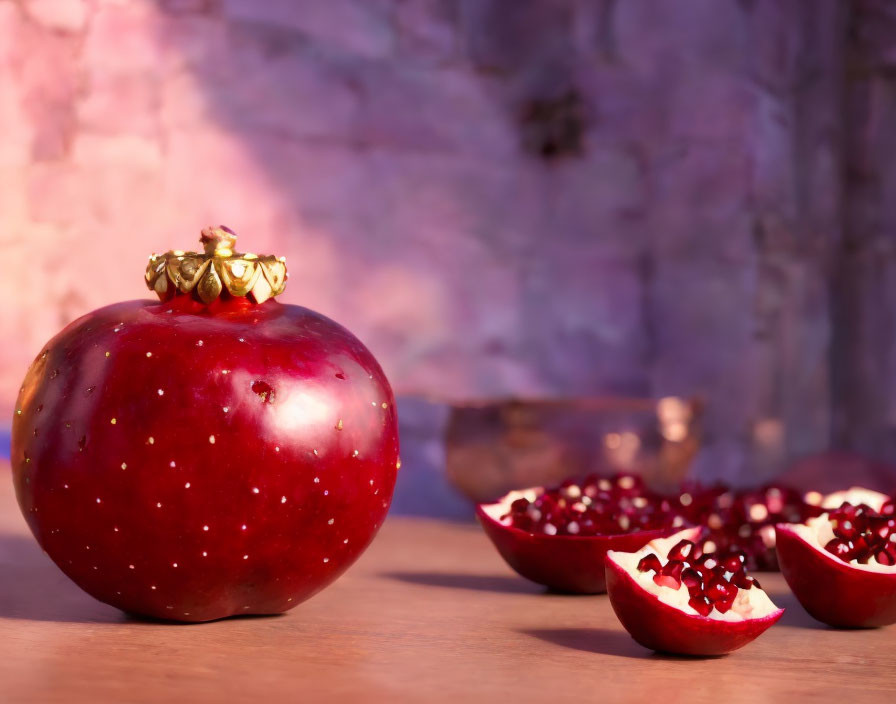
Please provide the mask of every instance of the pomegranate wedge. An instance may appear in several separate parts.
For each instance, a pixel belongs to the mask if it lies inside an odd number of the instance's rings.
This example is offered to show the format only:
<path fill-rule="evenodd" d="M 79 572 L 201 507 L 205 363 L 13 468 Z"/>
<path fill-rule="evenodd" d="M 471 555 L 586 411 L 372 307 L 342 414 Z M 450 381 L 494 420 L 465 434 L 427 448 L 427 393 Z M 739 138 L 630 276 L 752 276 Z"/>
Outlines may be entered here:
<path fill-rule="evenodd" d="M 507 563 L 523 577 L 557 591 L 572 593 L 593 594 L 605 592 L 605 556 L 609 550 L 633 551 L 653 540 L 677 531 L 674 521 L 680 521 L 640 491 L 635 478 L 624 475 L 617 478 L 586 480 L 581 486 L 568 482 L 555 489 L 532 489 L 511 492 L 497 502 L 478 505 L 476 514 L 486 533 Z"/>
<path fill-rule="evenodd" d="M 783 610 L 776 607 L 754 579 L 745 573 L 743 555 L 739 553 L 700 553 L 695 542 L 699 529 L 688 529 L 666 538 L 654 540 L 638 551 L 631 553 L 612 551 L 608 553 L 606 563 L 606 580 L 611 605 L 624 627 L 638 643 L 653 650 L 677 654 L 709 656 L 725 654 L 742 647 L 760 635 L 781 617 Z"/>
<path fill-rule="evenodd" d="M 778 557 L 782 572 L 792 591 L 809 614 L 821 622 L 838 627 L 874 627 L 896 623 L 896 517 L 891 499 L 883 494 L 856 488 L 827 496 L 823 503 L 828 512 L 803 524 L 779 524 L 776 528 Z"/>

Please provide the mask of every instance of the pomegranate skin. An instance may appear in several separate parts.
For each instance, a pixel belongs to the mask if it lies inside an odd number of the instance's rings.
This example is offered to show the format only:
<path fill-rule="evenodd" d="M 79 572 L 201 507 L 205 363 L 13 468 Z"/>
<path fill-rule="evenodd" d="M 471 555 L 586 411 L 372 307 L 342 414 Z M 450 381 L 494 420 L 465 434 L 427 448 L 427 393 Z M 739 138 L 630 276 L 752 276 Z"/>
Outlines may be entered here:
<path fill-rule="evenodd" d="M 605 561 L 607 552 L 611 550 L 634 552 L 652 540 L 670 535 L 680 529 L 671 527 L 662 529 L 617 535 L 597 536 L 579 536 L 532 534 L 515 527 L 505 525 L 493 518 L 479 504 L 476 511 L 477 518 L 502 557 L 521 576 L 556 591 L 580 594 L 597 594 L 606 592 Z"/>
<path fill-rule="evenodd" d="M 49 342 L 28 371 L 15 409 L 11 451 L 14 483 L 21 510 L 41 547 L 71 579 L 94 597 L 130 613 L 195 623 L 238 614 L 270 614 L 286 611 L 334 581 L 366 549 L 387 514 L 399 464 L 397 423 L 392 390 L 374 357 L 351 333 L 322 315 L 271 299 L 260 305 L 229 297 L 205 306 L 185 296 L 166 302 L 132 301 L 101 308 L 72 323 Z"/>
<path fill-rule="evenodd" d="M 684 655 L 707 656 L 723 655 L 747 645 L 780 619 L 785 610 L 779 609 L 765 617 L 733 622 L 713 619 L 689 614 L 662 602 L 653 594 L 643 589 L 627 571 L 609 558 L 606 567 L 606 580 L 610 602 L 619 620 L 635 641 L 645 647 L 656 651 Z"/>
<path fill-rule="evenodd" d="M 816 549 L 794 531 L 790 524 L 777 524 L 776 529 L 778 558 L 783 576 L 800 603 L 813 618 L 834 627 L 857 628 L 877 627 L 896 623 L 896 572 L 884 573 L 866 571 L 850 565 L 822 549 Z"/>

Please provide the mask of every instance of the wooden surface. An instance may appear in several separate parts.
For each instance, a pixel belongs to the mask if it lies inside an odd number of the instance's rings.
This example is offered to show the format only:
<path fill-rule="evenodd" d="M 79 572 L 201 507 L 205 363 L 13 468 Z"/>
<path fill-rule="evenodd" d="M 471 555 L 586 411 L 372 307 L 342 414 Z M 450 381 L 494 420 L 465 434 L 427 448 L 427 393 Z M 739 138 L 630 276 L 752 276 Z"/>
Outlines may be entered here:
<path fill-rule="evenodd" d="M 605 596 L 575 597 L 548 594 L 512 574 L 477 527 L 392 517 L 366 555 L 337 583 L 285 616 L 233 619 L 198 625 L 172 625 L 134 621 L 78 591 L 37 548 L 18 513 L 5 466 L 0 483 L 0 702 L 230 702 L 329 701 L 654 702 L 699 702 L 892 701 L 896 677 L 896 627 L 869 631 L 834 631 L 813 622 L 787 593 L 779 574 L 761 578 L 774 600 L 788 608 L 782 622 L 745 649 L 721 659 L 687 659 L 655 655 L 635 644 L 617 623 Z"/>

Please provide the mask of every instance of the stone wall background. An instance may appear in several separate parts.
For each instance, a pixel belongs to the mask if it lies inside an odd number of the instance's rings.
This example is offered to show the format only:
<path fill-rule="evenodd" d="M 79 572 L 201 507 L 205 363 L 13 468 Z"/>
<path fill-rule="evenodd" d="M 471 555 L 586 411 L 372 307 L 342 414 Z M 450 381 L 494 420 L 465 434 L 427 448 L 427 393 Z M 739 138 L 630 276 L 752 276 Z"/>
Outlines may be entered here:
<path fill-rule="evenodd" d="M 141 275 L 148 252 L 194 245 L 201 226 L 222 221 L 241 233 L 244 247 L 287 255 L 292 277 L 284 299 L 323 311 L 353 329 L 378 355 L 399 394 L 443 400 L 509 395 L 703 395 L 707 403 L 705 446 L 696 471 L 705 478 L 765 479 L 786 459 L 832 445 L 893 456 L 896 443 L 895 277 L 896 131 L 896 21 L 892 4 L 860 0 L 142 0 L 0 0 L 0 232 L 5 298 L 0 315 L 0 410 L 9 418 L 20 377 L 45 340 L 70 319 L 111 301 L 145 296 Z M 406 403 L 409 425 L 443 422 L 444 414 Z"/>

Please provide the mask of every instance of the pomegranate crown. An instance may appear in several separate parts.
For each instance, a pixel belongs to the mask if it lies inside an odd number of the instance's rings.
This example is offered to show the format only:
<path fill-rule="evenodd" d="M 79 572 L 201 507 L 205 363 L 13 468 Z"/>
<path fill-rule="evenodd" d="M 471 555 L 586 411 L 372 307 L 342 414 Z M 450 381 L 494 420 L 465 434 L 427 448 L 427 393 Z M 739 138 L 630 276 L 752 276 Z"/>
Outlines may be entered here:
<path fill-rule="evenodd" d="M 145 278 L 148 288 L 156 293 L 161 300 L 168 300 L 178 295 L 190 295 L 207 304 L 211 303 L 225 292 L 231 296 L 249 298 L 260 304 L 284 291 L 287 277 L 285 259 L 281 257 L 235 252 L 236 234 L 225 226 L 205 227 L 201 232 L 200 241 L 203 246 L 204 252 L 187 252 L 180 250 L 171 250 L 163 254 L 154 254 L 149 258 Z"/>

